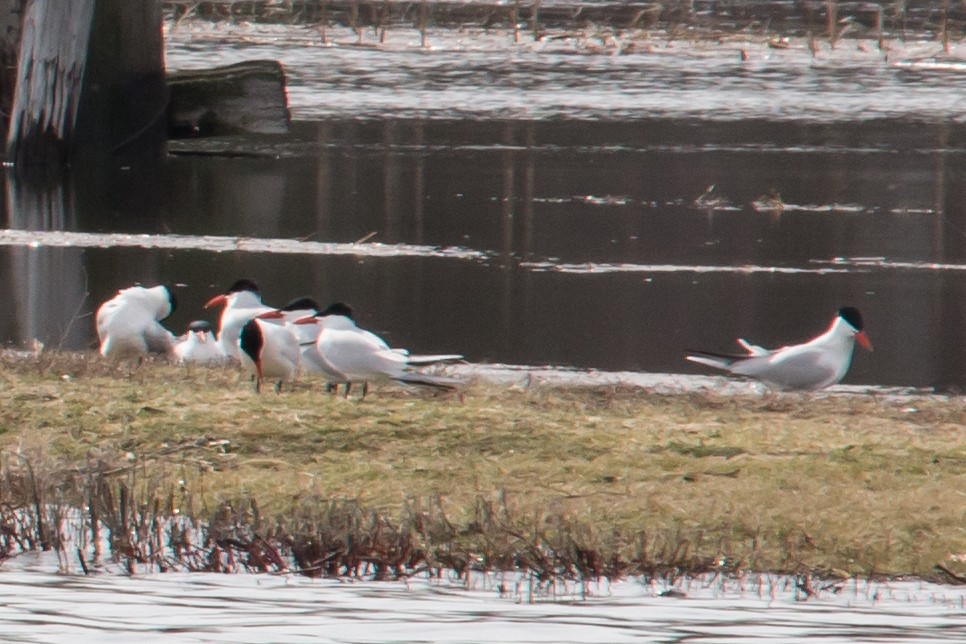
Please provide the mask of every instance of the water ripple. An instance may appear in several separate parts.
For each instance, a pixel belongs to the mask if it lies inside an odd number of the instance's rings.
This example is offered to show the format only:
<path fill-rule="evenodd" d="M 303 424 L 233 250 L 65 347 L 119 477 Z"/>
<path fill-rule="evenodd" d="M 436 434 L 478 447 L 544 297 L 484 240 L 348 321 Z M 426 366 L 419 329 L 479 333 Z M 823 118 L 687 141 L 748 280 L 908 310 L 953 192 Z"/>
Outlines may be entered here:
<path fill-rule="evenodd" d="M 50 642 L 78 640 L 155 642 L 171 641 L 240 642 L 273 641 L 300 642 L 376 642 L 395 641 L 474 642 L 629 642 L 706 641 L 808 642 L 820 638 L 827 641 L 960 642 L 966 627 L 963 588 L 916 582 L 842 581 L 834 589 L 802 602 L 792 579 L 769 575 L 748 575 L 740 579 L 681 578 L 673 586 L 683 598 L 660 596 L 669 587 L 662 581 L 631 580 L 615 582 L 536 584 L 523 573 L 476 575 L 469 580 L 416 578 L 397 582 L 347 582 L 288 576 L 220 575 L 209 573 L 176 573 L 129 576 L 108 574 L 86 577 L 22 571 L 8 563 L 0 575 L 0 613 L 5 641 Z"/>
<path fill-rule="evenodd" d="M 316 28 L 245 24 L 225 26 L 197 23 L 170 30 L 166 39 L 166 61 L 171 69 L 197 68 L 255 58 L 279 59 L 287 68 L 289 102 L 295 118 L 313 119 L 354 114 L 361 118 L 404 117 L 595 118 L 624 119 L 657 118 L 700 118 L 706 120 L 761 118 L 785 121 L 834 122 L 907 117 L 964 122 L 958 99 L 966 89 L 962 49 L 954 43 L 950 54 L 939 58 L 935 42 L 892 41 L 887 56 L 873 41 L 856 41 L 831 51 L 823 42 L 814 57 L 804 40 L 792 41 L 788 49 L 772 50 L 762 38 L 725 39 L 719 42 L 669 42 L 638 34 L 604 38 L 607 43 L 578 32 L 536 42 L 527 39 L 515 44 L 508 30 L 478 31 L 432 30 L 427 48 L 420 47 L 418 31 L 399 27 L 389 30 L 381 43 L 368 34 L 358 35 L 346 28 L 331 28 L 324 44 Z"/>

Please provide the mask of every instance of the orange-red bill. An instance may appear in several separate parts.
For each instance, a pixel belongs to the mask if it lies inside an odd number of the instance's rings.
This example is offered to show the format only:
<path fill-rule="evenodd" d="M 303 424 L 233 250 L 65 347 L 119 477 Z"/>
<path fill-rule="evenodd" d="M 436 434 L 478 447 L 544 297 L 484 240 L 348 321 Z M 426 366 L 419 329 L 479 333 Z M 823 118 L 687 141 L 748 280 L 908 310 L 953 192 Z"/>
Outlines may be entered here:
<path fill-rule="evenodd" d="M 319 320 L 314 316 L 309 316 L 307 317 L 300 318 L 294 321 L 293 324 L 303 325 L 308 324 L 314 324 Z"/>
<path fill-rule="evenodd" d="M 872 345 L 864 331 L 860 331 L 860 332 L 856 334 L 855 338 L 859 345 L 863 348 L 871 352 L 873 349 Z"/>
<path fill-rule="evenodd" d="M 203 308 L 210 308 L 219 305 L 226 305 L 228 300 L 227 296 L 223 294 L 214 297 L 205 304 Z"/>

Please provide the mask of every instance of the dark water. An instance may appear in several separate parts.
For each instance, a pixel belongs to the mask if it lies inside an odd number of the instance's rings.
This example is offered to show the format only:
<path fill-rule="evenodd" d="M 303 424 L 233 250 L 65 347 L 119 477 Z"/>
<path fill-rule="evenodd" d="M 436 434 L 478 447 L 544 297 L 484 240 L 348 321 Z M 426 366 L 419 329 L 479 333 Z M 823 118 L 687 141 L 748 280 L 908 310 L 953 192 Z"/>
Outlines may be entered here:
<path fill-rule="evenodd" d="M 966 384 L 966 127 L 953 114 L 960 76 L 955 72 L 910 72 L 887 66 L 876 83 L 861 73 L 829 69 L 804 82 L 794 71 L 772 76 L 768 97 L 784 89 L 816 105 L 842 100 L 847 107 L 894 93 L 899 108 L 815 118 L 750 106 L 741 114 L 696 116 L 700 103 L 678 111 L 634 110 L 628 95 L 648 96 L 646 79 L 624 93 L 608 71 L 602 83 L 579 87 L 586 61 L 525 51 L 517 63 L 537 65 L 536 77 L 555 80 L 531 94 L 497 79 L 493 87 L 470 82 L 455 91 L 468 113 L 453 108 L 449 84 L 431 85 L 433 74 L 453 74 L 444 53 L 425 70 L 365 67 L 373 53 L 335 50 L 325 78 L 299 58 L 288 62 L 297 121 L 290 137 L 245 141 L 246 156 L 217 157 L 173 154 L 162 167 L 77 168 L 68 182 L 37 188 L 7 177 L 4 220 L 10 229 L 234 236 L 455 247 L 479 252 L 472 257 L 332 255 L 104 247 L 0 246 L 0 296 L 10 304 L 0 318 L 0 339 L 20 347 L 37 337 L 50 347 L 85 348 L 94 345 L 91 311 L 118 288 L 134 283 L 179 282 L 180 308 L 169 321 L 173 331 L 206 314 L 201 304 L 241 276 L 257 279 L 269 304 L 305 294 L 354 304 L 360 323 L 415 351 L 460 351 L 473 361 L 670 372 L 705 372 L 681 358 L 686 348 L 732 349 L 736 335 L 767 346 L 802 340 L 822 331 L 837 308 L 848 303 L 863 309 L 876 352 L 858 354 L 846 382 L 962 390 Z M 693 74 L 683 74 L 674 101 L 726 100 Z M 241 47 L 188 39 L 175 52 L 196 62 L 206 51 L 230 52 L 217 62 L 231 62 Z M 757 91 L 732 73 L 725 96 L 754 98 Z M 354 89 L 346 84 L 352 64 L 369 70 Z M 780 212 L 761 199 L 778 192 L 785 207 Z M 621 107 L 612 114 L 602 107 L 610 97 L 620 97 Z M 525 105 L 532 95 L 543 105 L 533 113 Z M 508 114 L 508 101 L 520 101 L 522 109 Z M 271 45 L 293 57 L 301 50 Z M 747 83 L 762 84 L 761 74 L 750 74 Z M 662 80 L 665 96 L 676 89 Z"/>

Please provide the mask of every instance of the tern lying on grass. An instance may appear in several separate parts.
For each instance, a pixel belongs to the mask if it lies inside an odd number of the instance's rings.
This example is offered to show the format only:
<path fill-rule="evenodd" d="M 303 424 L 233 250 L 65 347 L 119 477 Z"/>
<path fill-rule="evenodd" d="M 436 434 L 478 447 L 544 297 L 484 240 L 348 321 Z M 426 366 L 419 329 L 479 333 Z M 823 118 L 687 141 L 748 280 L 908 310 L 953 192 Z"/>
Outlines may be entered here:
<path fill-rule="evenodd" d="M 740 338 L 737 342 L 746 350 L 747 354 L 737 355 L 700 351 L 688 351 L 688 360 L 758 380 L 775 389 L 816 391 L 840 382 L 849 370 L 855 343 L 870 351 L 872 347 L 864 331 L 862 316 L 856 308 L 846 306 L 840 310 L 825 333 L 805 343 L 769 350 L 751 344 Z"/>
<path fill-rule="evenodd" d="M 179 339 L 173 350 L 175 355 L 180 363 L 190 363 L 213 364 L 224 362 L 225 356 L 214 335 L 211 323 L 205 320 L 197 320 L 190 323 L 186 334 Z"/>

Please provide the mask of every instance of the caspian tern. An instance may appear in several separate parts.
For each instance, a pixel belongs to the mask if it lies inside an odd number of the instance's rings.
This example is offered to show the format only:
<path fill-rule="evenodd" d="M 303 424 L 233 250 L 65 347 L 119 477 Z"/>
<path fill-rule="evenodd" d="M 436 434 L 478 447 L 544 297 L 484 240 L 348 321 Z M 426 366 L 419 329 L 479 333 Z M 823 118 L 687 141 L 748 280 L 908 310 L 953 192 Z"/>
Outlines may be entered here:
<path fill-rule="evenodd" d="M 256 392 L 260 392 L 263 379 L 275 381 L 275 391 L 279 391 L 283 383 L 293 381 L 299 371 L 300 349 L 297 337 L 290 324 L 280 324 L 257 316 L 244 324 L 239 335 L 239 355 L 243 366 L 256 376 Z M 266 314 L 272 315 L 274 311 Z"/>
<path fill-rule="evenodd" d="M 103 303 L 98 309 L 96 316 L 96 326 L 100 344 L 100 354 L 105 357 L 140 357 L 150 352 L 168 354 L 176 342 L 175 336 L 161 325 L 160 321 L 170 315 L 176 308 L 176 298 L 170 288 L 164 285 L 149 288 L 135 286 L 121 290 L 111 299 Z"/>
<path fill-rule="evenodd" d="M 340 376 L 339 382 L 349 383 L 392 380 L 404 384 L 421 385 L 450 390 L 460 383 L 453 379 L 416 372 L 416 367 L 460 360 L 463 356 L 454 354 L 413 356 L 404 350 L 390 348 L 382 338 L 357 326 L 352 318 L 352 308 L 339 301 L 330 305 L 315 315 L 295 321 L 296 325 L 319 324 L 321 328 L 316 345 L 320 361 L 334 374 Z M 367 392 L 367 383 L 363 391 L 363 398 Z"/>
<path fill-rule="evenodd" d="M 775 389 L 782 390 L 819 390 L 841 381 L 850 367 L 855 342 L 870 352 L 872 347 L 865 333 L 861 313 L 854 307 L 843 307 L 838 313 L 825 333 L 805 343 L 769 350 L 738 339 L 738 343 L 747 353 L 740 356 L 703 351 L 689 351 L 686 359 L 732 373 L 756 379 Z"/>
<path fill-rule="evenodd" d="M 292 300 L 278 310 L 278 318 L 280 322 L 291 323 L 293 329 L 300 344 L 300 361 L 302 370 L 322 376 L 328 384 L 336 387 L 340 384 L 346 384 L 346 394 L 351 384 L 346 382 L 343 375 L 332 370 L 322 358 L 318 351 L 317 342 L 321 327 L 317 324 L 294 324 L 297 320 L 314 316 L 323 309 L 315 300 L 309 297 L 303 297 Z M 277 317 L 266 313 L 263 318 Z"/>
<path fill-rule="evenodd" d="M 218 343 L 224 355 L 230 358 L 240 359 L 238 344 L 239 335 L 243 326 L 250 320 L 262 313 L 274 310 L 273 308 L 263 304 L 258 286 L 254 281 L 247 279 L 239 279 L 224 294 L 216 295 L 205 304 L 205 308 L 223 305 L 224 309 L 221 316 L 218 337 Z"/>
<path fill-rule="evenodd" d="M 307 316 L 312 316 L 319 312 L 321 308 L 317 301 L 310 297 L 300 297 L 292 300 L 282 307 L 276 310 L 282 314 L 280 320 L 287 322 L 292 323 Z M 297 335 L 302 339 L 314 341 L 318 332 L 312 328 L 296 328 Z M 264 316 L 269 318 L 272 316 Z"/>
<path fill-rule="evenodd" d="M 174 347 L 174 352 L 180 362 L 184 363 L 189 362 L 213 364 L 223 361 L 225 357 L 214 335 L 211 324 L 205 320 L 198 320 L 190 323 L 187 332 Z"/>
<path fill-rule="evenodd" d="M 344 375 L 335 371 L 325 361 L 317 349 L 317 339 L 322 329 L 320 324 L 309 323 L 308 320 L 315 321 L 314 316 L 322 310 L 315 300 L 309 297 L 301 297 L 293 300 L 273 313 L 262 314 L 260 318 L 283 324 L 291 324 L 300 344 L 300 362 L 302 371 L 319 375 L 326 381 L 326 390 L 338 392 L 338 385 L 345 385 L 345 396 L 348 396 L 353 383 L 347 381 Z M 295 324 L 296 321 L 305 318 L 306 322 Z M 364 383 L 364 391 L 367 391 L 368 383 Z"/>

